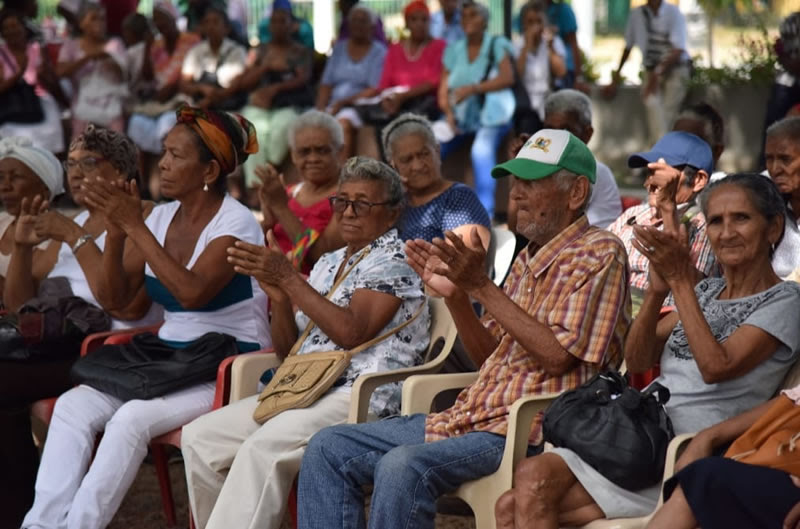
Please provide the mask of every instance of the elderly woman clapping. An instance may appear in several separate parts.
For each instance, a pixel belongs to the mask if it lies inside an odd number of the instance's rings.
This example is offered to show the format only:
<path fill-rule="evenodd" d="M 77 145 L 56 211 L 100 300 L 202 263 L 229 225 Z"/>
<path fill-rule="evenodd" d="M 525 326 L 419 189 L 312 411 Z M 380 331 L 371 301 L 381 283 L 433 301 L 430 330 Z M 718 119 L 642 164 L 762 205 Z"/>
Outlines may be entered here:
<path fill-rule="evenodd" d="M 360 157 L 350 159 L 344 166 L 337 191 L 331 201 L 346 247 L 324 255 L 315 265 L 307 283 L 293 267 L 280 250 L 272 233 L 268 234 L 269 248 L 240 243 L 229 249 L 229 258 L 238 271 L 257 278 L 272 302 L 272 335 L 278 355 L 285 356 L 300 337 L 298 354 L 351 349 L 385 333 L 391 334 L 354 356 L 347 371 L 334 387 L 308 408 L 283 411 L 260 426 L 251 419 L 259 401 L 253 396 L 191 422 L 183 431 L 184 456 L 194 519 L 201 528 L 247 527 L 280 528 L 289 492 L 310 436 L 326 426 L 342 423 L 347 419 L 352 382 L 361 374 L 409 366 L 420 361 L 420 354 L 427 347 L 429 322 L 421 281 L 406 263 L 402 244 L 394 225 L 402 211 L 403 191 L 398 174 L 382 162 Z M 369 406 L 377 416 L 399 411 L 399 387 L 392 385 L 379 387 Z M 311 331 L 301 336 L 303 328 Z M 300 308 L 295 315 L 293 305 Z"/>
<path fill-rule="evenodd" d="M 657 205 L 665 222 L 663 231 L 647 226 L 636 226 L 635 246 L 650 260 L 650 285 L 625 343 L 625 358 L 629 372 L 644 372 L 660 361 L 661 375 L 657 380 L 672 393 L 666 407 L 676 434 L 695 432 L 752 408 L 771 397 L 800 352 L 800 328 L 795 317 L 800 311 L 800 285 L 780 280 L 771 267 L 772 247 L 780 242 L 784 229 L 785 204 L 775 185 L 766 177 L 749 173 L 731 175 L 710 185 L 701 196 L 701 206 L 707 219 L 709 240 L 725 274 L 722 278 L 707 278 L 698 283 L 688 252 L 685 229 L 677 223 L 674 200 L 679 174 L 665 165 L 649 178 L 658 189 Z M 523 461 L 515 473 L 515 489 L 501 497 L 497 506 L 498 527 L 556 528 L 560 525 L 581 526 L 595 519 L 644 516 L 654 510 L 660 489 L 659 484 L 634 492 L 623 489 L 584 462 L 578 453 L 559 447 L 552 452 Z M 672 291 L 678 311 L 660 318 L 663 300 Z M 545 489 L 533 485 L 544 481 L 557 485 Z"/>

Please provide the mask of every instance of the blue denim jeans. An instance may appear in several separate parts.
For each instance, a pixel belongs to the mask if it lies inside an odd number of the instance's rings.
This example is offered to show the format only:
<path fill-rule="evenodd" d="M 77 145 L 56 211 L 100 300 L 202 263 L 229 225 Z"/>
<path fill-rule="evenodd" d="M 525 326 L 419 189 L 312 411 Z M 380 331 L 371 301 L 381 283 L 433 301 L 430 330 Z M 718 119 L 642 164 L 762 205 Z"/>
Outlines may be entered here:
<path fill-rule="evenodd" d="M 298 486 L 298 529 L 366 528 L 363 485 L 374 484 L 368 527 L 378 529 L 434 529 L 437 497 L 456 489 L 463 483 L 493 473 L 499 467 L 505 444 L 505 437 L 487 432 L 473 432 L 446 440 L 424 443 L 425 414 L 415 414 L 410 416 L 394 417 L 371 423 L 342 425 L 324 428 L 311 439 L 302 461 Z"/>
<path fill-rule="evenodd" d="M 489 214 L 490 219 L 493 218 L 495 202 L 495 180 L 491 175 L 491 171 L 497 163 L 496 153 L 500 143 L 510 129 L 511 123 L 505 125 L 493 127 L 482 127 L 475 133 L 471 148 L 471 159 L 474 177 L 474 188 L 479 199 Z M 462 134 L 441 145 L 441 156 L 443 160 L 472 134 Z"/>

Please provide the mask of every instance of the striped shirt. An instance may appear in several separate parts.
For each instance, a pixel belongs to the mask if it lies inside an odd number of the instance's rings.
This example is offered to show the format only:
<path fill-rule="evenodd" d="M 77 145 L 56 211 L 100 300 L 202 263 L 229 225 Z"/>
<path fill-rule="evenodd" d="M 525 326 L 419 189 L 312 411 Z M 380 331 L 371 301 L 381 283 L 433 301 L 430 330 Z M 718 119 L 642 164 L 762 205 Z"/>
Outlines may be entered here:
<path fill-rule="evenodd" d="M 605 368 L 618 366 L 621 362 L 623 341 L 630 323 L 630 302 L 626 254 L 622 243 L 611 233 L 589 225 L 586 217 L 582 216 L 541 248 L 530 245 L 517 256 L 504 287 L 505 293 L 534 319 L 548 326 L 563 348 L 579 360 L 573 369 L 559 376 L 549 375 L 535 360 L 491 315 L 485 315 L 482 321 L 487 329 L 498 341 L 498 346 L 482 364 L 477 381 L 461 392 L 453 406 L 445 411 L 427 416 L 426 424 L 426 442 L 435 441 L 474 431 L 482 431 L 505 435 L 510 407 L 519 398 L 527 395 L 560 392 L 577 387 Z M 533 421 L 530 439 L 533 444 L 541 441 L 541 414 Z"/>
<path fill-rule="evenodd" d="M 649 260 L 633 246 L 635 225 L 652 226 L 661 226 L 662 221 L 653 216 L 653 209 L 647 204 L 643 204 L 628 209 L 607 228 L 623 242 L 627 252 L 630 269 L 630 277 L 631 293 L 633 300 L 633 315 L 635 316 L 642 301 L 643 295 L 649 284 Z M 698 205 L 692 202 L 679 205 L 678 208 L 681 222 L 686 225 L 688 238 L 690 246 L 690 254 L 695 264 L 695 268 L 706 277 L 716 277 L 720 275 L 716 260 L 706 233 L 706 220 Z M 669 306 L 675 304 L 671 293 L 665 301 L 664 305 Z"/>

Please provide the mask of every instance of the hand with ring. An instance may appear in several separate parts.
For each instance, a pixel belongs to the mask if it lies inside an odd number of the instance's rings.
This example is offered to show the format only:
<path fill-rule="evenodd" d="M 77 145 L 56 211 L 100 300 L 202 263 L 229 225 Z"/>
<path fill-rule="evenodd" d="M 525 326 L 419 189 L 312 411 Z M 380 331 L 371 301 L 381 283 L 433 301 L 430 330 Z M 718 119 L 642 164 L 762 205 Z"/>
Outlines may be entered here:
<path fill-rule="evenodd" d="M 688 238 L 685 225 L 681 225 L 678 234 L 663 231 L 653 226 L 642 226 L 638 225 L 633 228 L 635 237 L 632 242 L 633 246 L 649 260 L 650 282 L 650 287 L 660 293 L 668 292 L 676 282 L 684 280 L 690 281 L 693 286 L 697 278 L 692 259 L 689 252 Z"/>

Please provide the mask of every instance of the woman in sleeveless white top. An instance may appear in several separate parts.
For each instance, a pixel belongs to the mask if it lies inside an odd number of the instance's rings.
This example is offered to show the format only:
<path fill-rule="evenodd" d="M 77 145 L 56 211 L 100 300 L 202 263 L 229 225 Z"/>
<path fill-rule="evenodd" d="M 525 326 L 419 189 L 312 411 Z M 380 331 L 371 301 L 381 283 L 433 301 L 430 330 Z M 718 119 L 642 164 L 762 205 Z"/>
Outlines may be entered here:
<path fill-rule="evenodd" d="M 93 180 L 87 187 L 87 202 L 103 212 L 107 229 L 99 289 L 93 291 L 102 307 L 125 307 L 144 286 L 151 298 L 165 305 L 165 320 L 157 335 L 166 346 L 183 347 L 210 331 L 224 332 L 235 337 L 241 352 L 271 345 L 266 313 L 266 296 L 252 279 L 236 273 L 226 259 L 226 250 L 238 240 L 263 244 L 263 233 L 251 212 L 225 194 L 225 177 L 257 147 L 249 139 L 255 132 L 249 122 L 230 114 L 184 108 L 178 111 L 178 124 L 168 134 L 164 142 L 165 152 L 159 164 L 162 194 L 176 201 L 156 207 L 146 221 L 141 218 L 138 194 L 135 184 L 126 189 Z M 87 386 L 77 386 L 60 397 L 55 409 L 37 480 L 34 504 L 21 526 L 99 529 L 108 526 L 136 475 L 152 438 L 179 427 L 211 409 L 215 386 L 211 380 L 149 400 L 125 401 Z M 97 432 L 105 431 L 91 465 L 89 458 Z"/>

